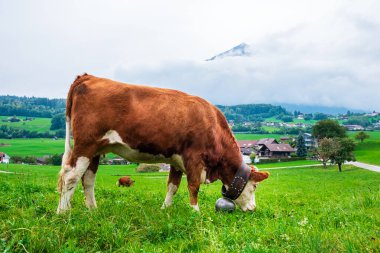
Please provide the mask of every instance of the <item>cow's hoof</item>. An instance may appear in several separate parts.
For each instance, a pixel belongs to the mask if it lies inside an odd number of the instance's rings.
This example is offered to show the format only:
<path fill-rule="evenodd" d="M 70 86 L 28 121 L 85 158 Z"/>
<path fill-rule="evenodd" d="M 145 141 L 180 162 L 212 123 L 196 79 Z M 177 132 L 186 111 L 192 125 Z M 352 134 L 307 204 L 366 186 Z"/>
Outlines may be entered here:
<path fill-rule="evenodd" d="M 191 205 L 194 211 L 199 212 L 200 212 L 200 208 L 199 208 L 198 204 L 194 205 Z"/>
<path fill-rule="evenodd" d="M 162 210 L 167 208 L 172 204 L 163 203 L 161 207 Z"/>
<path fill-rule="evenodd" d="M 70 209 L 67 209 L 57 208 L 56 213 L 59 214 L 57 215 L 62 214 L 68 211 Z"/>

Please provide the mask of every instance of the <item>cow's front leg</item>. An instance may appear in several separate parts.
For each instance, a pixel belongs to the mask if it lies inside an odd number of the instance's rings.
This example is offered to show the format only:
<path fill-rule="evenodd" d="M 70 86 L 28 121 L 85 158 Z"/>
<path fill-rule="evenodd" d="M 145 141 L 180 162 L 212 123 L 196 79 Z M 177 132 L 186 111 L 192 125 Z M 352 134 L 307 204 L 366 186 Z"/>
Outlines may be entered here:
<path fill-rule="evenodd" d="M 96 173 L 98 169 L 99 161 L 100 157 L 99 156 L 95 156 L 91 161 L 89 167 L 86 171 L 82 178 L 82 185 L 84 190 L 86 205 L 89 209 L 97 207 L 95 198 L 94 189 Z"/>
<path fill-rule="evenodd" d="M 162 209 L 163 209 L 171 205 L 172 203 L 173 196 L 175 195 L 179 187 L 182 177 L 182 171 L 178 170 L 172 166 L 171 166 L 168 179 L 167 186 L 167 192 L 164 203 L 163 204 L 161 208 Z"/>

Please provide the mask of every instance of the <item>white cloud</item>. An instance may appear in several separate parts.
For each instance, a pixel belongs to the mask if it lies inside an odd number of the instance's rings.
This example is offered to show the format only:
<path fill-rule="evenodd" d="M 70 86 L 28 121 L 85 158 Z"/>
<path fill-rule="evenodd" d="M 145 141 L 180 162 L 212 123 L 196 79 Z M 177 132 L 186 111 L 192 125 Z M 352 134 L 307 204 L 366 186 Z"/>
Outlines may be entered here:
<path fill-rule="evenodd" d="M 380 69 L 380 3 L 374 0 L 360 1 L 295 1 L 199 1 L 102 1 L 98 0 L 78 1 L 0 1 L 0 84 L 0 94 L 32 95 L 54 97 L 65 97 L 70 84 L 76 75 L 85 72 L 133 83 L 141 83 L 179 89 L 204 97 L 215 103 L 223 104 L 276 102 L 334 105 L 365 109 L 380 109 L 378 85 Z M 242 42 L 252 43 L 253 57 L 235 58 L 226 58 L 220 61 L 207 62 L 203 61 Z"/>
<path fill-rule="evenodd" d="M 252 103 L 277 103 L 320 104 L 330 106 L 345 106 L 351 108 L 370 110 L 380 108 L 379 96 L 380 66 L 380 24 L 378 18 L 367 17 L 362 13 L 344 9 L 329 16 L 291 28 L 287 31 L 269 35 L 250 45 L 253 50 L 251 57 L 229 57 L 209 62 L 170 62 L 151 68 L 142 67 L 138 68 L 127 68 L 119 67 L 115 73 L 116 77 L 123 80 L 139 83 L 150 83 L 161 86 L 181 89 L 206 98 L 214 103 L 223 104 Z"/>

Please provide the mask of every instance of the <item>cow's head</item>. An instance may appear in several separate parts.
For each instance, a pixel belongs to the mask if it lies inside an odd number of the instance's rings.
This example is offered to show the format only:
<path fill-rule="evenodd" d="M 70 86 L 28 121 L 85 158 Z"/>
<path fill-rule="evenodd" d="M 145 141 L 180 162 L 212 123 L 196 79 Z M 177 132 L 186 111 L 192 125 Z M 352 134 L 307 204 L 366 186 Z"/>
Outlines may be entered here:
<path fill-rule="evenodd" d="M 255 191 L 258 184 L 269 177 L 269 173 L 267 172 L 262 172 L 258 171 L 255 167 L 251 166 L 251 173 L 249 177 L 249 179 L 240 196 L 235 200 L 235 202 L 244 212 L 249 210 L 250 211 L 255 211 L 256 207 L 255 196 Z"/>

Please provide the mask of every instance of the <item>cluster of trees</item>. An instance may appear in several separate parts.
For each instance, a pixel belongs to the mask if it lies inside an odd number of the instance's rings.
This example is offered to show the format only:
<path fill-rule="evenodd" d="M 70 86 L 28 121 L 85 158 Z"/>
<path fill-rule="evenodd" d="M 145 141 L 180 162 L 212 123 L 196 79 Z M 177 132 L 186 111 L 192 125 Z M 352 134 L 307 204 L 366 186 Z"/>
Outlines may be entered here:
<path fill-rule="evenodd" d="M 20 163 L 33 164 L 37 164 L 37 157 L 33 156 L 13 156 L 10 158 L 10 162 L 13 163 Z M 61 165 L 62 161 L 62 155 L 56 154 L 53 155 L 48 157 L 46 157 L 42 163 L 48 165 Z"/>
<path fill-rule="evenodd" d="M 60 113 L 58 114 L 57 114 L 52 117 L 50 130 L 54 130 L 65 129 L 66 120 L 65 119 L 65 113 Z"/>
<path fill-rule="evenodd" d="M 264 120 L 262 119 L 273 117 L 277 117 L 280 115 L 287 115 L 291 116 L 290 112 L 286 111 L 286 109 L 280 106 L 276 106 L 268 104 L 249 104 L 245 105 L 227 106 L 219 105 L 216 106 L 221 110 L 228 120 L 232 120 L 236 123 L 247 122 L 260 122 Z"/>
<path fill-rule="evenodd" d="M 44 98 L 28 97 L 6 96 L 0 96 L 0 109 L 1 115 L 8 116 L 19 115 L 17 116 L 40 117 L 50 118 L 59 113 L 63 113 L 65 109 L 66 99 L 52 99 Z"/>
<path fill-rule="evenodd" d="M 269 132 L 262 128 L 261 124 L 260 122 L 257 122 L 247 125 L 239 123 L 238 124 L 234 124 L 232 128 L 232 131 L 237 132 L 244 132 L 258 134 L 268 134 Z"/>
<path fill-rule="evenodd" d="M 345 128 L 339 125 L 338 121 L 330 120 L 323 120 L 315 124 L 312 131 L 313 136 L 318 139 L 318 147 L 317 152 L 322 161 L 325 168 L 328 160 L 329 160 L 333 163 L 337 163 L 340 173 L 342 170 L 342 164 L 346 161 L 350 161 L 355 160 L 353 152 L 355 147 L 355 144 L 353 140 L 347 137 Z"/>
<path fill-rule="evenodd" d="M 353 116 L 344 123 L 344 124 L 349 125 L 359 125 L 365 127 L 367 127 L 371 125 L 371 123 L 376 123 L 376 121 L 377 120 L 373 119 L 370 121 L 368 117 L 362 116 Z"/>
<path fill-rule="evenodd" d="M 6 125 L 1 125 L 0 128 L 0 139 L 24 138 L 53 138 L 55 137 L 60 138 L 64 138 L 65 136 L 65 130 L 61 129 L 56 131 L 52 133 L 47 131 L 43 132 L 31 131 L 19 128 L 11 127 L 10 127 Z"/>
<path fill-rule="evenodd" d="M 309 127 L 305 128 L 297 127 L 281 127 L 278 129 L 273 131 L 272 133 L 274 134 L 291 135 L 296 135 L 300 133 L 310 132 L 311 128 Z"/>

